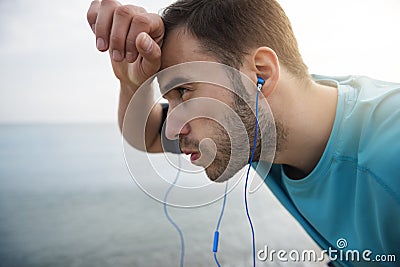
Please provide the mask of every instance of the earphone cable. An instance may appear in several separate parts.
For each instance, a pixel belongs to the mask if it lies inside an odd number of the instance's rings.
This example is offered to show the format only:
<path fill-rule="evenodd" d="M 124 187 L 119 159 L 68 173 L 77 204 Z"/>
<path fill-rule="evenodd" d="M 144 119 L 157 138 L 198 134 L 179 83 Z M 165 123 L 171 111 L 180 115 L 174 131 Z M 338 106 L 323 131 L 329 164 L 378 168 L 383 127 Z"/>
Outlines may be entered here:
<path fill-rule="evenodd" d="M 164 200 L 164 213 L 166 217 L 170 223 L 177 231 L 180 237 L 181 245 L 181 246 L 180 267 L 184 267 L 184 262 L 185 246 L 183 233 L 179 226 L 176 224 L 170 216 L 167 209 L 167 199 L 172 189 L 176 184 L 179 178 L 181 171 L 181 157 L 178 153 L 178 171 L 175 178 L 173 182 L 168 189 L 165 195 Z M 177 151 L 179 151 L 179 146 L 177 143 Z"/>
<path fill-rule="evenodd" d="M 223 201 L 222 209 L 217 223 L 216 230 L 214 234 L 213 251 L 214 255 L 214 259 L 218 267 L 220 267 L 220 263 L 219 262 L 216 253 L 217 255 L 219 236 L 219 228 L 224 212 L 226 204 L 227 193 L 228 185 L 228 180 L 225 185 L 225 189 Z"/>
<path fill-rule="evenodd" d="M 255 237 L 254 229 L 252 221 L 249 213 L 247 197 L 247 193 L 248 181 L 250 170 L 252 166 L 254 156 L 257 142 L 258 130 L 258 101 L 259 95 L 261 88 L 262 87 L 258 86 L 258 90 L 256 96 L 256 118 L 255 133 L 253 142 L 253 146 L 251 156 L 249 163 L 249 166 L 247 172 L 244 191 L 244 198 L 246 213 L 250 225 L 252 237 L 252 245 L 253 263 L 253 267 L 255 267 L 256 266 Z"/>

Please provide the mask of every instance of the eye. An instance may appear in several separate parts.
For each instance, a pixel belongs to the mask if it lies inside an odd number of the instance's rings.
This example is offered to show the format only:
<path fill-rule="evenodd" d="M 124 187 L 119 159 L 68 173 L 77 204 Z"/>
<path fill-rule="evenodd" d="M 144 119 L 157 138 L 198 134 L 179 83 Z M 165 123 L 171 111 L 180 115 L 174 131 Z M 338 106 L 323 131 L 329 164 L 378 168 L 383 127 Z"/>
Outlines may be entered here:
<path fill-rule="evenodd" d="M 181 87 L 177 87 L 179 88 L 176 88 L 176 91 L 179 93 L 180 97 L 184 97 L 182 96 L 189 91 L 189 89 Z"/>

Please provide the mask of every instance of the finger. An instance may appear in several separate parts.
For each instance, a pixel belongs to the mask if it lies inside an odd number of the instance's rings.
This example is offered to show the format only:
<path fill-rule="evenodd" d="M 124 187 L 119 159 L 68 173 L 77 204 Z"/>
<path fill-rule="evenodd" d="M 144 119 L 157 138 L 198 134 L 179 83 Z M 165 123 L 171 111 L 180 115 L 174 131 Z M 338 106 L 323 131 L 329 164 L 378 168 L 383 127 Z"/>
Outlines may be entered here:
<path fill-rule="evenodd" d="M 99 51 L 106 51 L 109 46 L 109 40 L 113 19 L 114 11 L 117 7 L 121 5 L 119 2 L 111 0 L 102 0 L 100 8 L 97 18 L 95 27 L 96 35 L 96 45 Z"/>
<path fill-rule="evenodd" d="M 98 11 L 100 7 L 100 2 L 101 1 L 96 0 L 92 1 L 87 13 L 87 20 L 89 24 L 92 29 L 93 33 L 95 33 L 95 26 L 98 13 Z"/>
<path fill-rule="evenodd" d="M 157 14 L 149 13 L 148 16 L 150 19 L 150 27 L 149 34 L 153 40 L 155 40 L 159 46 L 162 42 L 164 35 L 165 30 L 164 27 L 164 22 L 163 22 L 161 17 Z"/>
<path fill-rule="evenodd" d="M 115 9 L 114 13 L 112 26 L 110 38 L 110 52 L 112 56 L 112 59 L 119 62 L 123 60 L 125 56 L 125 48 L 126 40 L 133 16 L 138 13 L 143 12 L 145 9 L 131 5 L 123 5 L 125 6 L 120 6 Z"/>
<path fill-rule="evenodd" d="M 142 61 L 140 65 L 140 71 L 142 72 L 143 76 L 147 78 L 153 75 L 160 69 L 161 63 L 161 50 L 158 44 L 146 33 L 140 33 L 137 39 L 136 44 L 139 54 L 143 57 Z"/>
<path fill-rule="evenodd" d="M 160 16 L 156 14 L 146 13 L 140 13 L 133 16 L 130 28 L 126 40 L 126 57 L 128 62 L 134 62 L 138 56 L 137 49 L 137 39 L 139 34 L 143 32 L 148 34 L 154 40 L 159 43 L 162 41 L 164 33 L 164 25 L 162 20 Z"/>

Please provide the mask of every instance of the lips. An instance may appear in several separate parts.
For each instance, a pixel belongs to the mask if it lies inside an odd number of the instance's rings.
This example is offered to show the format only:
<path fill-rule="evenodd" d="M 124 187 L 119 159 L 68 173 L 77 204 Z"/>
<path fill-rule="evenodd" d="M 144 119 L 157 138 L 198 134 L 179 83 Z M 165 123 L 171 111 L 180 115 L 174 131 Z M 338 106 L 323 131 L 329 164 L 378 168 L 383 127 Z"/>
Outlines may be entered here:
<path fill-rule="evenodd" d="M 187 155 L 190 155 L 190 159 L 192 163 L 193 162 L 200 158 L 201 154 L 200 153 L 196 151 L 182 150 L 183 153 Z"/>
<path fill-rule="evenodd" d="M 200 153 L 195 153 L 197 152 L 193 153 L 192 153 L 190 158 L 192 162 L 193 162 L 200 158 Z"/>

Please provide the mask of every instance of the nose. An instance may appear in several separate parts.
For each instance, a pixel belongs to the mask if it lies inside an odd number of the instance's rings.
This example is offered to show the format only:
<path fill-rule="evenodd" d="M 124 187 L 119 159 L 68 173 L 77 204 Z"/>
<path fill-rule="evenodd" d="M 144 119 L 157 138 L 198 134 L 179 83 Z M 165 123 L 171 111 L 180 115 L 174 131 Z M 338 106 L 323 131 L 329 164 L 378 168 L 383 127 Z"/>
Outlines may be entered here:
<path fill-rule="evenodd" d="M 178 114 L 180 113 L 179 111 L 175 111 L 170 107 L 168 111 L 168 113 L 166 121 L 166 128 L 165 132 L 168 139 L 173 140 L 178 139 L 180 134 L 181 135 L 187 135 L 190 131 L 190 127 L 188 123 L 184 118 L 183 114 Z"/>

